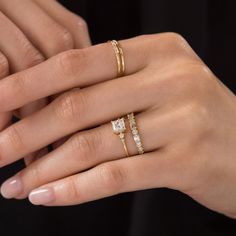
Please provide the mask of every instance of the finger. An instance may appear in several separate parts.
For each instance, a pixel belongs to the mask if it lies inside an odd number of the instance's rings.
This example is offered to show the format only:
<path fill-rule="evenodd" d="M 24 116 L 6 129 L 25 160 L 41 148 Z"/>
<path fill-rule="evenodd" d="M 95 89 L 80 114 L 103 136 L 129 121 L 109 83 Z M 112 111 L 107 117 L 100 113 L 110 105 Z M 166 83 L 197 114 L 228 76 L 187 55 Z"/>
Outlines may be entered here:
<path fill-rule="evenodd" d="M 8 61 L 7 69 L 9 70 L 9 73 L 14 73 L 25 69 L 33 66 L 43 61 L 44 59 L 42 55 L 31 43 L 19 29 L 3 14 L 0 11 L 0 32 L 1 36 L 0 45 L 0 51 L 4 54 Z M 6 73 L 6 71 L 3 72 Z M 0 4 L 1 6 L 1 1 Z"/>
<path fill-rule="evenodd" d="M 29 117 L 27 117 L 3 131 L 0 135 L 0 148 L 1 166 L 8 164 L 19 159 L 27 154 L 37 150 L 50 144 L 63 137 L 80 130 L 93 127 L 99 125 L 126 114 L 132 111 L 136 112 L 144 110 L 152 104 L 155 91 L 149 90 L 149 96 L 146 96 L 146 90 L 143 81 L 144 73 L 137 74 L 110 81 L 99 85 L 85 88 L 78 91 L 71 91 L 66 93 L 47 106 L 47 107 Z M 95 112 L 95 107 L 100 107 L 99 111 Z M 141 98 L 138 103 L 135 100 Z"/>
<path fill-rule="evenodd" d="M 62 92 L 71 88 L 80 87 L 84 87 L 115 78 L 117 74 L 117 67 L 115 55 L 111 45 L 107 43 L 90 47 L 85 49 L 69 51 L 61 54 L 35 67 L 11 76 L 1 81 L 0 82 L 0 93 L 2 98 L 0 101 L 0 111 L 5 111 L 14 109 L 38 99 Z M 122 43 L 126 59 L 126 74 L 128 75 L 136 72 L 142 69 L 148 62 L 147 56 L 141 51 L 141 44 L 143 44 L 143 40 L 137 39 L 123 41 Z M 7 100 L 7 104 L 3 102 Z"/>
<path fill-rule="evenodd" d="M 87 25 L 84 19 L 69 11 L 56 1 L 52 0 L 51 1 L 39 0 L 35 0 L 38 5 L 45 11 L 57 22 L 63 26 L 70 31 L 73 37 L 75 45 L 75 48 L 84 48 L 86 47 L 91 46 L 91 42 L 89 34 Z"/>
<path fill-rule="evenodd" d="M 8 75 L 9 73 L 9 67 L 8 60 L 0 50 L 0 79 L 2 79 Z"/>
<path fill-rule="evenodd" d="M 6 77 L 9 73 L 13 73 L 24 70 L 37 64 L 42 62 L 44 59 L 43 55 L 31 44 L 25 36 L 6 16 L 0 12 L 0 32 L 1 36 L 0 45 L 0 50 L 4 53 L 4 58 L 1 64 L 2 65 L 0 78 Z M 27 112 L 29 114 L 34 106 L 34 108 L 41 106 L 41 104 L 46 102 L 43 100 L 30 104 L 31 109 L 27 108 L 21 110 L 23 111 L 22 118 Z M 9 120 L 10 116 L 8 112 L 8 116 L 1 117 L 5 120 Z M 3 58 L 3 55 L 0 57 Z"/>
<path fill-rule="evenodd" d="M 52 147 L 53 145 L 53 149 L 56 149 L 65 143 L 69 138 L 69 136 L 65 137 L 64 137 L 54 143 L 53 143 Z"/>
<path fill-rule="evenodd" d="M 35 161 L 46 155 L 48 152 L 48 148 L 46 147 L 44 148 L 43 148 L 39 151 L 37 151 L 28 155 L 24 158 L 25 165 L 28 166 Z"/>
<path fill-rule="evenodd" d="M 72 135 L 67 135 L 69 136 L 64 137 L 59 140 L 58 140 L 52 144 L 52 148 L 55 149 L 57 148 L 66 142 Z M 52 102 L 54 100 L 61 95 L 63 94 L 61 93 L 62 94 L 58 94 L 51 97 Z M 72 90 L 76 91 L 75 90 L 79 91 L 79 88 L 76 88 Z"/>
<path fill-rule="evenodd" d="M 169 94 L 169 82 L 163 84 L 163 81 L 168 81 L 173 77 L 172 73 L 169 73 L 164 70 L 154 76 L 152 82 L 154 82 L 150 87 L 150 80 L 144 80 L 148 76 L 153 76 L 152 69 L 147 68 L 137 73 L 117 79 L 108 81 L 94 86 L 87 87 L 78 91 L 71 91 L 64 94 L 42 110 L 10 127 L 0 134 L 0 145 L 1 167 L 19 159 L 23 156 L 33 151 L 37 150 L 50 144 L 63 137 L 80 130 L 91 128 L 117 118 L 131 112 L 138 112 L 146 110 L 154 106 L 159 109 L 170 100 L 172 103 L 169 107 L 174 107 L 173 103 L 176 93 Z M 177 71 L 174 67 L 177 72 L 176 77 L 183 77 L 182 70 Z M 188 98 L 188 96 L 183 96 L 183 99 Z M 170 71 L 174 70 L 171 67 Z M 161 80 L 156 79 L 161 77 Z M 187 78 L 186 74 L 183 75 Z"/>
<path fill-rule="evenodd" d="M 1 50 L 0 53 L 0 79 L 4 78 L 5 77 L 9 74 L 9 66 L 7 58 L 1 53 Z M 7 125 L 8 126 L 11 120 L 11 112 L 7 112 L 5 113 L 1 113 L 0 116 L 0 130 L 4 129 Z"/>
<path fill-rule="evenodd" d="M 29 196 L 29 200 L 36 205 L 56 206 L 73 205 L 95 200 L 114 195 L 125 192 L 147 189 L 147 188 L 166 187 L 168 182 L 169 174 L 172 175 L 168 170 L 167 165 L 168 161 L 163 157 L 162 153 L 154 152 L 156 153 L 149 153 L 136 157 L 127 158 L 105 163 L 85 172 L 54 182 L 48 184 L 32 191 Z"/>
<path fill-rule="evenodd" d="M 38 111 L 47 105 L 48 103 L 47 99 L 45 98 L 46 99 L 41 99 L 23 107 L 20 109 L 19 110 L 19 114 L 21 119 L 30 115 L 37 111 Z M 42 148 L 41 150 L 33 152 L 28 155 L 27 154 L 24 158 L 25 165 L 27 166 L 36 160 L 40 158 L 48 153 L 48 148 L 46 147 L 47 148 Z"/>
<path fill-rule="evenodd" d="M 1 113 L 0 116 L 0 131 L 4 129 L 8 126 L 9 126 L 11 121 L 12 115 L 12 113 L 11 112 L 7 112 L 5 113 Z"/>
<path fill-rule="evenodd" d="M 45 99 L 41 99 L 37 101 L 31 103 L 25 106 L 20 109 L 19 110 L 19 117 L 22 119 L 38 111 L 44 107 L 48 104 L 48 100 L 46 97 Z M 30 165 L 30 164 L 43 156 L 45 156 L 48 152 L 48 148 L 46 147 L 38 151 L 33 152 L 28 155 L 27 154 L 24 158 L 24 162 L 26 166 Z"/>
<path fill-rule="evenodd" d="M 5 182 L 2 187 L 2 194 L 6 197 L 11 198 L 16 197 L 21 199 L 27 197 L 30 191 L 40 186 L 91 168 L 100 164 L 106 162 L 122 158 L 125 156 L 125 152 L 119 137 L 113 134 L 112 128 L 110 123 L 106 124 L 90 130 L 80 132 L 71 137 L 66 143 L 47 155 L 20 172 L 15 176 Z M 156 118 L 158 114 L 152 115 L 154 114 L 144 112 L 146 113 L 136 114 L 136 121 L 138 125 L 140 134 L 142 138 L 142 142 L 146 152 L 150 152 L 159 149 L 167 144 L 171 136 L 170 126 L 172 122 L 166 118 L 166 114 L 159 114 L 158 118 Z M 137 149 L 130 131 L 128 122 L 127 122 L 126 142 L 128 149 L 130 155 L 137 155 Z M 16 189 L 16 191 L 10 187 L 12 182 L 19 182 L 22 189 Z M 153 131 L 153 127 L 154 123 L 156 128 L 155 133 Z"/>
<path fill-rule="evenodd" d="M 4 78 L 8 74 L 10 66 L 10 73 L 13 73 L 24 70 L 37 64 L 41 63 L 44 59 L 43 55 L 33 46 L 25 36 L 4 14 L 0 13 L 0 31 L 1 35 L 0 46 L 0 50 L 4 52 L 8 60 L 6 64 L 4 59 L 4 63 L 2 64 L 4 68 L 5 67 L 2 71 Z M 47 103 L 46 99 L 41 99 L 21 108 L 20 110 L 15 112 L 21 118 L 26 116 L 45 106 Z M 11 113 L 7 112 L 9 113 L 2 114 L 0 118 L 0 129 L 2 129 L 9 125 L 11 118 Z M 9 66 L 7 65 L 9 62 Z"/>
<path fill-rule="evenodd" d="M 28 38 L 37 48 L 41 52 L 47 57 L 50 57 L 60 52 L 73 48 L 74 44 L 73 39 L 69 31 L 60 25 L 54 20 L 43 10 L 33 1 L 29 0 L 24 0 L 19 4 L 19 0 L 12 0 L 10 1 L 0 1 L 0 6 L 2 11 L 21 29 Z"/>
<path fill-rule="evenodd" d="M 18 110 L 18 114 L 20 119 L 24 119 L 23 118 L 28 116 L 38 111 L 44 107 L 48 104 L 48 99 L 46 98 L 44 98 L 31 103 L 19 109 Z M 26 165 L 26 166 L 33 162 L 34 161 L 47 154 L 48 153 L 48 149 L 46 148 L 44 148 L 40 150 L 35 152 L 31 153 L 28 155 L 24 157 L 24 161 Z"/>

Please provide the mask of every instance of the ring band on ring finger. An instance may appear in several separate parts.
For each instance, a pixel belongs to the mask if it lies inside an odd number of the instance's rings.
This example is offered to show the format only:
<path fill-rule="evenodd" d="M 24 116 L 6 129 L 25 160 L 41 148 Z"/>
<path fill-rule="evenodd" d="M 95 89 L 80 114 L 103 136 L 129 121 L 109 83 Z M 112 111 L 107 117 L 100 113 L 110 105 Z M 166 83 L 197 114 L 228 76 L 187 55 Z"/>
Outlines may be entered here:
<path fill-rule="evenodd" d="M 21 199 L 27 196 L 28 193 L 33 189 L 50 182 L 88 169 L 101 163 L 124 158 L 124 151 L 120 144 L 120 140 L 112 133 L 111 124 L 108 123 L 93 129 L 80 132 L 71 137 L 68 141 L 58 148 L 40 159 L 36 161 L 16 175 L 16 176 L 6 181 L 2 186 L 1 191 L 4 197 L 11 198 L 15 197 Z M 166 141 L 165 139 L 161 139 L 158 145 L 156 141 L 156 137 L 152 139 L 148 138 L 152 132 L 153 128 L 150 124 L 154 122 L 153 117 L 145 114 L 140 113 L 136 117 L 143 140 L 145 148 L 149 152 L 158 148 L 158 146 L 162 146 Z M 127 145 L 131 156 L 138 155 L 137 150 L 131 133 L 127 133 Z M 11 190 L 11 185 L 15 185 L 15 183 L 20 183 L 16 185 L 22 187 L 15 192 Z M 155 121 L 160 130 L 156 133 L 162 133 L 166 126 L 160 125 Z"/>

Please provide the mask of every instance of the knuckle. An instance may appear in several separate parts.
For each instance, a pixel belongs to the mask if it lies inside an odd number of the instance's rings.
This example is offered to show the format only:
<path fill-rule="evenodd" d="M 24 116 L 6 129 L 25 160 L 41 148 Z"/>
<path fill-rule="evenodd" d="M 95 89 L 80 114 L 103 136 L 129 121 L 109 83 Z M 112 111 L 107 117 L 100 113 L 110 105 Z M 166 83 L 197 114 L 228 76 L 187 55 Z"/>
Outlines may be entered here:
<path fill-rule="evenodd" d="M 29 68 L 30 68 L 39 64 L 43 62 L 44 61 L 44 57 L 39 53 L 37 54 L 35 54 L 35 56 L 30 57 L 26 62 L 24 66 L 26 69 Z"/>
<path fill-rule="evenodd" d="M 65 30 L 62 30 L 61 36 L 60 38 L 63 48 L 67 50 L 69 49 L 73 49 L 74 47 L 74 40 L 72 35 L 68 30 L 64 29 Z"/>
<path fill-rule="evenodd" d="M 66 191 L 66 195 L 67 199 L 69 199 L 73 201 L 75 200 L 78 201 L 82 198 L 81 195 L 82 197 L 80 190 L 79 192 L 78 186 L 77 179 L 72 177 L 69 177 L 68 181 L 66 187 L 67 185 Z"/>
<path fill-rule="evenodd" d="M 58 56 L 56 59 L 56 63 L 60 71 L 61 69 L 62 73 L 62 74 L 66 76 L 70 79 L 76 79 L 77 75 L 82 73 L 87 64 L 87 51 L 86 49 L 83 49 L 79 50 L 70 50 L 66 52 L 64 52 L 58 55 Z"/>
<path fill-rule="evenodd" d="M 162 33 L 150 35 L 145 35 L 139 36 L 140 42 L 141 45 L 142 43 L 143 53 L 145 53 L 147 57 L 147 58 L 151 58 L 155 63 L 157 56 L 163 55 L 163 60 L 168 59 L 168 64 L 175 62 L 179 62 L 180 60 L 184 60 L 187 58 L 195 59 L 196 61 L 196 55 L 191 48 L 188 43 L 180 34 L 172 32 L 168 32 L 166 33 Z"/>
<path fill-rule="evenodd" d="M 57 102 L 55 106 L 55 112 L 57 117 L 61 120 L 69 121 L 74 120 L 77 114 L 75 107 L 75 96 L 73 92 L 68 92 L 61 96 L 56 100 Z"/>
<path fill-rule="evenodd" d="M 66 50 L 73 49 L 74 47 L 74 40 L 72 35 L 67 29 L 61 28 L 55 35 L 55 37 L 53 41 L 53 50 L 54 54 L 56 54 L 60 52 L 62 52 Z"/>
<path fill-rule="evenodd" d="M 36 49 L 35 49 L 28 41 L 23 43 L 24 54 L 23 58 L 25 59 L 22 61 L 23 67 L 23 69 L 26 69 L 34 66 L 38 64 L 39 64 L 44 61 L 44 58 L 42 54 Z"/>
<path fill-rule="evenodd" d="M 211 126 L 209 110 L 203 105 L 198 102 L 191 102 L 190 104 L 186 105 L 182 114 L 183 114 L 182 121 L 181 121 L 186 131 L 193 136 L 196 136 L 197 138 L 201 137 L 211 130 Z"/>
<path fill-rule="evenodd" d="M 192 92 L 192 93 L 200 95 L 200 94 L 203 96 L 209 93 L 213 86 L 212 82 L 214 77 L 212 73 L 208 67 L 201 62 L 188 62 L 183 69 L 184 69 L 184 75 L 179 78 L 183 85 L 183 89 L 187 89 L 187 90 Z"/>
<path fill-rule="evenodd" d="M 85 29 L 89 28 L 88 27 L 87 23 L 85 19 L 79 16 L 77 19 L 77 25 L 82 28 Z"/>
<path fill-rule="evenodd" d="M 140 35 L 136 37 L 140 43 L 143 43 L 149 45 L 153 43 L 155 43 L 155 41 L 158 41 L 158 38 L 160 34 L 151 34 L 153 35 L 147 34 L 142 34 L 144 35 Z"/>
<path fill-rule="evenodd" d="M 55 105 L 55 111 L 56 115 L 60 120 L 64 121 L 68 124 L 73 123 L 79 119 L 82 123 L 84 121 L 82 120 L 85 115 L 84 111 L 86 106 L 86 99 L 82 91 L 76 92 L 77 91 L 72 91 L 64 94 L 58 98 L 57 99 Z"/>
<path fill-rule="evenodd" d="M 167 46 L 172 46 L 170 45 L 176 46 L 180 45 L 183 43 L 187 43 L 187 42 L 180 34 L 173 32 L 164 32 L 166 33 L 162 33 L 147 35 L 142 35 L 137 37 L 139 37 L 141 41 L 145 41 L 149 44 L 150 43 L 152 43 L 157 46 L 161 44 L 162 46 L 166 46 L 164 48 L 165 51 Z"/>
<path fill-rule="evenodd" d="M 68 22 L 69 20 L 71 24 L 75 25 L 75 26 L 83 29 L 87 29 L 88 27 L 88 25 L 85 19 L 82 17 L 71 12 L 68 12 Z"/>
<path fill-rule="evenodd" d="M 110 163 L 105 163 L 107 164 L 101 164 L 98 169 L 98 176 L 101 180 L 104 187 L 109 193 L 119 193 L 122 189 L 124 185 L 125 181 L 125 174 L 123 170 L 119 167 L 115 165 Z"/>
<path fill-rule="evenodd" d="M 192 73 L 192 78 L 196 80 L 198 83 L 199 84 L 205 83 L 203 87 L 205 87 L 206 83 L 210 82 L 212 79 L 214 77 L 212 72 L 211 71 L 205 64 L 201 63 L 195 63 L 194 66 L 194 68 L 190 68 L 190 70 L 191 70 L 193 74 Z"/>
<path fill-rule="evenodd" d="M 73 76 L 76 72 L 76 66 L 74 62 L 75 58 L 74 59 L 74 54 L 75 54 L 73 50 L 69 50 L 71 51 L 64 52 L 60 54 L 56 57 L 56 64 L 60 71 L 61 70 L 63 74 L 64 75 L 69 77 L 73 77 Z"/>
<path fill-rule="evenodd" d="M 183 44 L 187 44 L 187 42 L 182 35 L 179 34 L 175 32 L 170 32 L 166 33 L 163 35 L 165 40 L 167 40 L 168 43 L 174 46 L 178 46 L 177 47 L 182 45 Z"/>
<path fill-rule="evenodd" d="M 7 76 L 9 73 L 9 66 L 7 58 L 2 54 L 0 52 L 0 78 Z"/>
<path fill-rule="evenodd" d="M 93 163 L 96 158 L 97 154 L 99 151 L 101 141 L 97 134 L 94 134 L 90 133 L 88 134 L 78 134 L 73 137 L 72 137 L 70 145 L 71 145 L 71 149 L 78 153 L 79 155 L 78 161 L 81 163 L 82 162 L 88 163 L 92 157 L 92 159 Z"/>
<path fill-rule="evenodd" d="M 180 59 L 188 57 L 189 58 L 193 58 L 196 60 L 197 57 L 196 56 L 194 52 L 184 37 L 177 33 L 173 32 L 166 32 L 168 33 L 163 33 L 159 39 L 157 41 L 160 45 L 160 40 L 163 49 L 165 53 L 168 52 L 170 53 L 171 57 L 177 56 L 176 57 L 179 61 Z"/>
<path fill-rule="evenodd" d="M 14 125 L 12 126 L 6 130 L 5 137 L 7 138 L 5 139 L 8 144 L 9 142 L 9 144 L 13 150 L 17 151 L 21 150 L 24 146 L 20 132 L 16 125 Z"/>
<path fill-rule="evenodd" d="M 201 93 L 202 95 L 213 86 L 208 82 L 212 80 L 209 78 L 213 78 L 212 74 L 208 68 L 203 63 L 198 61 L 185 60 L 182 62 L 177 64 L 177 66 L 175 65 L 171 67 L 170 71 L 171 71 L 167 78 L 165 82 L 166 82 L 168 86 L 173 87 L 180 93 L 183 93 L 187 95 L 191 93 L 191 97 L 193 97 L 192 95 L 198 95 Z M 173 70 L 175 73 L 174 77 L 173 75 Z"/>

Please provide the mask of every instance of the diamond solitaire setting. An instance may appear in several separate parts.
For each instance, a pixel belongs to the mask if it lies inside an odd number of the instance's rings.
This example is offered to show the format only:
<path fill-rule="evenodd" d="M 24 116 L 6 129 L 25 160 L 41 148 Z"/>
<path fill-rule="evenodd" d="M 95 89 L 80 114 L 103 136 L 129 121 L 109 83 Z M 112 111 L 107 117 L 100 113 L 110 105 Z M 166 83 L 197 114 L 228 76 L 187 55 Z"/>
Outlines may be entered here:
<path fill-rule="evenodd" d="M 114 134 L 118 135 L 122 143 L 127 157 L 129 156 L 129 153 L 127 149 L 125 138 L 126 125 L 125 124 L 125 118 L 123 117 L 116 120 L 112 121 L 111 120 L 112 127 Z"/>
<path fill-rule="evenodd" d="M 114 121 L 111 121 L 113 130 L 114 133 L 117 134 L 124 133 L 126 130 L 125 122 L 124 118 L 120 118 Z"/>

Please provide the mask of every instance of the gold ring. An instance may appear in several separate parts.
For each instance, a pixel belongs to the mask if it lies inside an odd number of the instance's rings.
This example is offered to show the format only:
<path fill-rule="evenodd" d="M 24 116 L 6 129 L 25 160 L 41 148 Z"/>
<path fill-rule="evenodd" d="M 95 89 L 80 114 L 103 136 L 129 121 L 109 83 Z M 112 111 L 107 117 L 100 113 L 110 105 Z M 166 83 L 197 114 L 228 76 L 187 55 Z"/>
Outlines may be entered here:
<path fill-rule="evenodd" d="M 141 140 L 138 129 L 136 122 L 134 113 L 131 113 L 127 115 L 129 121 L 130 127 L 133 137 L 135 143 L 138 150 L 139 155 L 144 154 L 144 150 Z"/>
<path fill-rule="evenodd" d="M 120 77 L 125 75 L 125 63 L 123 50 L 119 42 L 115 40 L 111 40 L 113 41 L 110 41 L 114 50 L 116 56 L 117 66 L 117 77 Z"/>
<path fill-rule="evenodd" d="M 112 125 L 112 127 L 114 134 L 119 135 L 119 136 L 124 148 L 126 156 L 129 157 L 129 153 L 127 147 L 125 137 L 126 128 L 125 121 L 124 117 L 113 121 L 111 121 Z"/>

